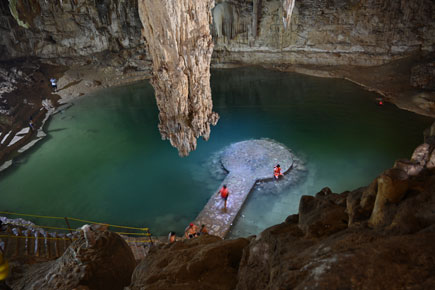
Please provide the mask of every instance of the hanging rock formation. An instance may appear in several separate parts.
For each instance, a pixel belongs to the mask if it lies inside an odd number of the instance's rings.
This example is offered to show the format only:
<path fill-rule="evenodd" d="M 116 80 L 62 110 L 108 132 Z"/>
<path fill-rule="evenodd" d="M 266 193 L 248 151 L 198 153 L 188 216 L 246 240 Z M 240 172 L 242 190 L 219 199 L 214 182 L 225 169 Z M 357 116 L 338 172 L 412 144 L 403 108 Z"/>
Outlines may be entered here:
<path fill-rule="evenodd" d="M 142 33 L 146 40 L 149 53 L 153 61 L 152 69 L 153 75 L 151 82 L 154 88 L 158 107 L 160 112 L 159 117 L 160 122 L 158 126 L 163 140 L 169 139 L 172 145 L 178 149 L 180 156 L 185 156 L 196 147 L 196 138 L 202 136 L 206 141 L 210 134 L 210 124 L 215 125 L 218 119 L 218 115 L 212 111 L 212 104 L 210 84 L 210 64 L 213 45 L 209 27 L 211 20 L 211 9 L 215 2 L 211 0 L 196 1 L 186 0 L 175 1 L 169 0 L 140 0 L 138 4 L 140 17 L 143 27 Z"/>
<path fill-rule="evenodd" d="M 290 25 L 291 21 L 291 18 L 293 11 L 295 3 L 295 0 L 284 0 L 283 3 L 283 20 L 284 28 L 286 28 Z"/>

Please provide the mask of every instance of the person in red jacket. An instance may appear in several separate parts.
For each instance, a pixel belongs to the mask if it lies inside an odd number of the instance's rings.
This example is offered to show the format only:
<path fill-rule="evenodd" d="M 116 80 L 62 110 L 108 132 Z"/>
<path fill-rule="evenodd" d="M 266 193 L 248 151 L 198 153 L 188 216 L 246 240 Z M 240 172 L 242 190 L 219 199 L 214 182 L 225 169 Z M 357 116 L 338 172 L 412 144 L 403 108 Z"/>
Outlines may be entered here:
<path fill-rule="evenodd" d="M 227 208 L 227 201 L 229 194 L 229 192 L 226 185 L 223 185 L 221 189 L 219 190 L 218 195 L 220 192 L 221 197 L 224 201 L 224 210 L 228 209 Z"/>
<path fill-rule="evenodd" d="M 279 164 L 277 164 L 274 168 L 274 177 L 277 181 L 281 175 L 282 176 L 284 175 L 281 173 L 281 169 Z"/>

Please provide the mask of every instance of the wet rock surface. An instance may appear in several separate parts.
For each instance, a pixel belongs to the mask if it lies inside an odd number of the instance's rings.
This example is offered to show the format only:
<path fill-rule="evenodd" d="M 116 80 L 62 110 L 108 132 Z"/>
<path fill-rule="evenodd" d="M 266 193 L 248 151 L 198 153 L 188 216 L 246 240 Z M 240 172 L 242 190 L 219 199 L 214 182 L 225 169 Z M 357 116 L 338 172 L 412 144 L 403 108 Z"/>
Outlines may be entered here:
<path fill-rule="evenodd" d="M 262 139 L 264 140 L 251 140 L 234 143 L 224 150 L 221 156 L 221 162 L 226 171 L 230 172 L 230 173 L 242 175 L 248 178 L 251 176 L 256 180 L 271 179 L 274 167 L 279 163 L 283 174 L 287 172 L 293 167 L 293 155 L 285 146 L 272 140 Z"/>
<path fill-rule="evenodd" d="M 139 0 L 139 14 L 143 27 L 143 34 L 145 38 L 149 54 L 153 62 L 151 83 L 154 87 L 159 113 L 159 130 L 163 139 L 170 141 L 172 146 L 178 149 L 180 156 L 186 156 L 191 151 L 196 149 L 197 138 L 202 137 L 207 141 L 210 135 L 210 126 L 216 124 L 218 120 L 218 115 L 212 111 L 212 104 L 210 84 L 210 65 L 213 43 L 210 33 L 209 27 L 211 20 L 211 10 L 215 1 L 201 1 L 183 0 L 177 1 Z"/>

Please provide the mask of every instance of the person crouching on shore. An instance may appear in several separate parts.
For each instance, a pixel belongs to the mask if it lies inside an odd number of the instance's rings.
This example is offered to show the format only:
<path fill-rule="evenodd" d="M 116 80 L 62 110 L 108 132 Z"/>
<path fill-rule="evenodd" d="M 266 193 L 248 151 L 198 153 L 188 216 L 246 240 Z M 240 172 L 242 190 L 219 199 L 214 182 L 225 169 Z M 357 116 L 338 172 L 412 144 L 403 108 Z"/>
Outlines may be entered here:
<path fill-rule="evenodd" d="M 188 227 L 186 227 L 185 232 L 185 238 L 190 239 L 196 237 L 197 237 L 198 229 L 198 228 L 195 224 L 191 223 L 190 223 Z"/>

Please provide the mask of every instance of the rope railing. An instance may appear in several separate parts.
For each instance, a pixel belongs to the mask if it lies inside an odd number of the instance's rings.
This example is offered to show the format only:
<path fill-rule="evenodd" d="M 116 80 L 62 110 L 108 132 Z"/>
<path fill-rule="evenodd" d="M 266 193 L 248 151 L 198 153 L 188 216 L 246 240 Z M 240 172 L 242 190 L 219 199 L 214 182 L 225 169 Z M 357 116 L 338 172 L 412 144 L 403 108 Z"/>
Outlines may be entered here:
<path fill-rule="evenodd" d="M 127 226 L 116 225 L 105 223 L 92 221 L 81 219 L 69 217 L 65 217 L 51 216 L 31 214 L 19 213 L 14 212 L 0 211 L 0 215 L 4 214 L 5 215 L 12 215 L 26 217 L 30 217 L 47 219 L 51 219 L 64 220 L 69 228 L 61 227 L 49 226 L 34 224 L 30 226 L 45 229 L 68 231 L 73 232 L 69 224 L 69 221 L 74 221 L 86 224 L 94 224 L 103 225 L 109 227 L 124 229 L 131 230 L 137 230 L 142 232 L 114 232 L 121 235 L 126 235 L 145 236 L 150 237 L 151 233 L 149 232 L 149 228 L 143 228 Z M 15 222 L 14 225 L 18 226 L 27 227 L 30 225 L 26 224 L 21 224 Z M 15 235 L 10 237 L 16 237 Z"/>
<path fill-rule="evenodd" d="M 146 231 L 150 229 L 148 228 L 144 228 L 125 226 L 116 225 L 105 223 L 92 221 L 80 219 L 70 217 L 66 217 L 70 220 L 86 223 L 96 224 L 105 225 L 118 228 L 123 228 L 139 230 Z M 43 218 L 54 219 L 58 219 L 62 220 L 66 218 L 64 217 L 49 216 L 41 215 L 30 214 L 16 213 L 12 212 L 0 211 L 0 214 L 5 214 L 21 216 L 25 216 Z"/>

